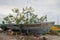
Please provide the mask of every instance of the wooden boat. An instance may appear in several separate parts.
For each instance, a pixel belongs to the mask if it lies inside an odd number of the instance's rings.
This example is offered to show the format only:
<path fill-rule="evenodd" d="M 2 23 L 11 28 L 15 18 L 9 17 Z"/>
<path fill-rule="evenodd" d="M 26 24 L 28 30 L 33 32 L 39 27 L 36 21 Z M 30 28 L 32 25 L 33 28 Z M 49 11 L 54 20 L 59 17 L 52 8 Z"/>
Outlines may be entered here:
<path fill-rule="evenodd" d="M 23 24 L 23 26 L 24 26 L 22 30 L 24 30 L 22 31 L 27 33 L 28 31 L 28 33 L 39 34 L 45 34 L 50 31 L 51 28 L 54 24 L 54 22 L 44 22 L 44 23 L 32 24 Z"/>
<path fill-rule="evenodd" d="M 23 32 L 23 33 L 27 33 L 40 34 L 46 34 L 51 28 L 54 24 L 54 22 L 42 22 L 44 23 L 32 24 L 4 24 L 4 25 L 7 29 L 11 29 L 17 31 L 15 30 L 19 30 Z"/>

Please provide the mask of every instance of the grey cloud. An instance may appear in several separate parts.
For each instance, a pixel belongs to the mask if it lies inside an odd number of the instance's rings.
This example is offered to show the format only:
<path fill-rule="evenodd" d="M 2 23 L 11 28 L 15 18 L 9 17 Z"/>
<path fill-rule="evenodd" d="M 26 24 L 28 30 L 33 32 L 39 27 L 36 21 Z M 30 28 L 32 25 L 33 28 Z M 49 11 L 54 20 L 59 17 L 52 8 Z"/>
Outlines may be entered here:
<path fill-rule="evenodd" d="M 21 0 L 0 0 L 0 7 L 2 4 L 2 6 L 6 5 L 4 6 L 10 6 L 8 5 L 13 6 L 18 6 L 26 4 L 25 3 L 25 1 Z"/>
<path fill-rule="evenodd" d="M 48 15 L 48 19 L 49 21 L 55 21 L 57 23 L 57 16 L 59 16 L 59 18 L 60 18 L 59 14 L 60 14 L 60 0 L 0 0 L 0 6 L 7 6 L 8 8 L 9 6 L 17 6 L 17 7 L 21 8 L 26 6 L 32 6 L 34 10 L 35 8 L 36 14 L 40 15 L 41 14 L 41 15 L 44 15 L 47 14 Z M 4 15 L 0 15 L 0 17 Z M 52 19 L 53 18 L 53 19 Z M 60 19 L 59 19 L 60 20 Z"/>

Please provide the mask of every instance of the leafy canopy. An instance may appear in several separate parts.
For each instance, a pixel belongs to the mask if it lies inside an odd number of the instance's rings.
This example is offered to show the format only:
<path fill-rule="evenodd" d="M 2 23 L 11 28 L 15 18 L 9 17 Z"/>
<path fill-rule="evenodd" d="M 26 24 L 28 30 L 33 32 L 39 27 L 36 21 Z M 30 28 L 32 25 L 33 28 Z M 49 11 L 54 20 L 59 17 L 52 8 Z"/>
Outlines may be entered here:
<path fill-rule="evenodd" d="M 20 9 L 16 8 L 12 9 L 12 12 L 16 14 L 14 15 L 11 14 L 11 12 L 8 16 L 4 17 L 2 23 L 5 24 L 9 24 L 13 23 L 18 24 L 28 24 L 32 23 L 30 24 L 36 23 L 40 23 L 46 21 L 47 21 L 47 15 L 43 16 L 39 18 L 38 18 L 36 14 L 34 14 L 34 9 L 33 11 L 32 7 L 25 7 L 27 8 L 22 8 L 22 12 L 18 10 Z"/>

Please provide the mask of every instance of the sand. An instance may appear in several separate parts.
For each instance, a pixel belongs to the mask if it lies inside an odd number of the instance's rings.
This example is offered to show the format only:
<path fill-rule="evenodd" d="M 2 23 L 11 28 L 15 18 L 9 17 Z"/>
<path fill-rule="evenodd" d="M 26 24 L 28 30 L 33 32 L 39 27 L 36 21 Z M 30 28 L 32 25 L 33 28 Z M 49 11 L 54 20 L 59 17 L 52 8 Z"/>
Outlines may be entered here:
<path fill-rule="evenodd" d="M 32 36 L 20 36 L 22 35 L 17 36 L 7 35 L 4 33 L 0 33 L 0 40 L 42 40 L 43 36 L 44 37 L 48 40 L 60 40 L 60 36 L 54 35 L 47 35 L 49 34 L 45 35 L 42 35 L 38 37 Z"/>

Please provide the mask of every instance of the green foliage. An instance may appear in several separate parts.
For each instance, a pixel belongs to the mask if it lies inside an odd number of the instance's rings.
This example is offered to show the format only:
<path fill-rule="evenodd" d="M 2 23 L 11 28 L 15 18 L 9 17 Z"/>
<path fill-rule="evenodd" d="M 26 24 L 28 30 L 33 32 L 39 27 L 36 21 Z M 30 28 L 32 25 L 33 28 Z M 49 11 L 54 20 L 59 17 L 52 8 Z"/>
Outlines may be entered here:
<path fill-rule="evenodd" d="M 12 12 L 16 14 L 16 15 L 9 14 L 9 15 L 5 17 L 3 21 L 5 21 L 1 23 L 5 24 L 3 23 L 7 24 L 5 23 L 10 24 L 14 22 L 16 24 L 26 24 L 35 23 L 39 23 L 43 22 L 47 20 L 47 15 L 43 16 L 40 18 L 36 17 L 38 16 L 34 14 L 34 9 L 33 11 L 32 7 L 28 7 L 30 8 L 26 7 L 27 8 L 24 8 L 23 7 L 22 12 L 18 10 L 20 9 L 16 8 L 12 9 Z"/>
<path fill-rule="evenodd" d="M 0 28 L 2 28 L 4 31 L 6 27 L 3 25 L 1 25 Z"/>
<path fill-rule="evenodd" d="M 42 23 L 43 22 L 46 20 L 47 22 L 47 15 L 43 16 L 39 19 Z"/>
<path fill-rule="evenodd" d="M 19 9 L 17 8 L 15 8 L 11 10 L 15 13 L 19 13 Z"/>
<path fill-rule="evenodd" d="M 6 23 L 10 24 L 11 22 L 8 16 L 4 18 L 5 23 Z"/>
<path fill-rule="evenodd" d="M 2 24 L 5 24 L 4 20 L 3 22 L 2 20 Z"/>

